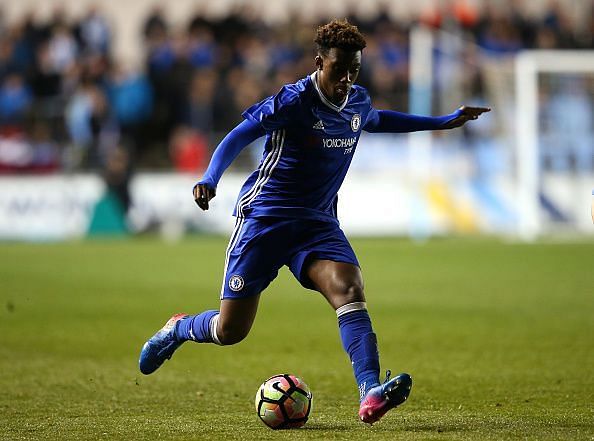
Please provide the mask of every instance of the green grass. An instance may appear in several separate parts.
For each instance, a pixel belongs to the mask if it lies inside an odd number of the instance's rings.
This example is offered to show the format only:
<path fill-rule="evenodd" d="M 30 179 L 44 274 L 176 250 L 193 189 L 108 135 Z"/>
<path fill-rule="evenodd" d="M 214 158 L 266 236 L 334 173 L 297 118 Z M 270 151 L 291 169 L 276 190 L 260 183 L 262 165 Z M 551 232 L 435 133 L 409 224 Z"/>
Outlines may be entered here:
<path fill-rule="evenodd" d="M 285 269 L 265 294 L 252 333 L 244 342 L 234 347 L 187 344 L 160 370 L 147 378 L 138 373 L 137 358 L 142 343 L 174 312 L 197 312 L 217 306 L 226 239 L 195 237 L 173 246 L 152 239 L 58 244 L 0 244 L 0 439 L 119 439 L 124 440 L 189 439 L 357 439 L 532 439 L 537 440 L 594 439 L 594 244 L 508 244 L 486 240 L 438 240 L 419 246 L 404 240 L 352 240 L 364 271 L 368 304 L 380 342 L 382 366 L 411 373 L 416 381 L 410 401 L 370 428 L 356 421 L 357 393 L 347 357 L 341 349 L 334 314 L 318 294 L 302 289 Z M 314 407 L 310 422 L 300 430 L 273 432 L 258 421 L 252 401 L 259 384 L 270 375 L 284 371 L 301 375 L 314 391 Z"/>

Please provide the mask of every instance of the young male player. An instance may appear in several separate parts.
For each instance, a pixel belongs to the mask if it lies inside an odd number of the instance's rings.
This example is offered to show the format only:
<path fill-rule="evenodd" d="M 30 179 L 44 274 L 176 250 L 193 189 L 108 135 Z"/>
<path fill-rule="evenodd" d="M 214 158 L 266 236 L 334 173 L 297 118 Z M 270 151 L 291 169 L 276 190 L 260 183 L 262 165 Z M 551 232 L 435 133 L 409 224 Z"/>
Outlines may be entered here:
<path fill-rule="evenodd" d="M 345 177 L 362 131 L 395 133 L 456 128 L 490 109 L 462 107 L 450 115 L 439 117 L 424 117 L 373 109 L 367 90 L 353 84 L 360 72 L 362 52 L 367 43 L 356 27 L 345 21 L 335 21 L 318 28 L 315 41 L 318 51 L 315 61 L 316 72 L 296 83 L 284 86 L 278 94 L 252 106 L 243 113 L 244 120 L 226 136 L 216 149 L 203 179 L 194 186 L 194 198 L 200 209 L 207 210 L 222 174 L 244 147 L 262 136 L 266 137 L 263 157 L 257 169 L 249 177 L 241 189 L 234 212 L 236 222 L 227 250 L 219 310 L 206 311 L 197 315 L 176 314 L 143 346 L 139 362 L 141 373 L 153 373 L 185 341 L 228 345 L 237 343 L 246 337 L 255 318 L 260 294 L 277 275 L 279 269 L 286 264 L 303 286 L 320 292 L 336 311 L 343 346 L 350 358 L 360 393 L 359 419 L 370 424 L 378 420 L 388 411 L 407 400 L 413 381 L 408 374 L 402 374 L 380 383 L 380 368 L 377 342 L 366 307 L 362 276 L 357 259 L 337 220 L 337 193 Z"/>

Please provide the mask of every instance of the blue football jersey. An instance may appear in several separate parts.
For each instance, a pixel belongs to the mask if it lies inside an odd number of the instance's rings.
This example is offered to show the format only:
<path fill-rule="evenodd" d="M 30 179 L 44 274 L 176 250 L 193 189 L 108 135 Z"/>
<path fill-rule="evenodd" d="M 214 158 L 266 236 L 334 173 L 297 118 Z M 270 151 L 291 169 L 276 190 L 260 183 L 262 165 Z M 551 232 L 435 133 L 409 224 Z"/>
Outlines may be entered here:
<path fill-rule="evenodd" d="M 234 214 L 239 217 L 253 217 L 272 216 L 315 219 L 336 222 L 337 193 L 343 182 L 356 149 L 362 128 L 375 110 L 371 106 L 370 97 L 364 88 L 353 85 L 342 106 L 337 106 L 327 100 L 318 87 L 315 73 L 295 83 L 284 86 L 278 93 L 248 108 L 243 114 L 244 118 L 260 124 L 266 132 L 264 154 L 258 167 L 249 177 L 240 191 Z"/>

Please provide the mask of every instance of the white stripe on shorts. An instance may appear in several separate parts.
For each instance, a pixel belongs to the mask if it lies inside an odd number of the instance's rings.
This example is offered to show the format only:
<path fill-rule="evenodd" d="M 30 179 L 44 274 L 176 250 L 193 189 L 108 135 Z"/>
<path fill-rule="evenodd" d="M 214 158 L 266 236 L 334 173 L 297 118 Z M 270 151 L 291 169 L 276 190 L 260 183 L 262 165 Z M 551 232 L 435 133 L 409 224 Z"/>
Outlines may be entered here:
<path fill-rule="evenodd" d="M 222 300 L 224 294 L 226 278 L 230 254 L 232 250 L 236 245 L 245 219 L 243 216 L 243 209 L 251 203 L 256 198 L 270 178 L 274 169 L 278 163 L 281 156 L 285 138 L 285 130 L 272 132 L 271 140 L 273 147 L 271 151 L 264 160 L 260 169 L 258 177 L 250 190 L 244 194 L 237 204 L 236 213 L 237 211 L 237 220 L 227 248 L 220 297 Z"/>
<path fill-rule="evenodd" d="M 284 130 L 273 132 L 271 136 L 272 149 L 263 162 L 259 172 L 258 177 L 251 189 L 246 192 L 237 203 L 236 210 L 238 216 L 243 217 L 243 209 L 256 198 L 263 186 L 269 179 L 275 166 L 280 158 L 282 151 L 282 147 L 284 143 Z"/>

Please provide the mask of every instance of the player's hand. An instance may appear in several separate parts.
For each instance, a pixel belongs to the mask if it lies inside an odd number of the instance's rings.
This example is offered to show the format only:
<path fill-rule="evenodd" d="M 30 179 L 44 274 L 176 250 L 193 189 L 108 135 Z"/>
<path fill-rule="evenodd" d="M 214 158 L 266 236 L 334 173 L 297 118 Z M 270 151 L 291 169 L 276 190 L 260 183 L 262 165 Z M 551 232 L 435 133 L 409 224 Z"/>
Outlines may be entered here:
<path fill-rule="evenodd" d="M 477 107 L 463 106 L 459 108 L 459 115 L 455 118 L 447 122 L 443 127 L 447 129 L 455 128 L 463 126 L 466 122 L 472 120 L 476 120 L 483 113 L 488 112 L 492 109 L 483 107 Z"/>
<path fill-rule="evenodd" d="M 209 210 L 209 201 L 216 196 L 216 189 L 204 183 L 198 183 L 194 186 L 193 191 L 194 199 L 197 205 L 203 210 Z"/>

